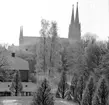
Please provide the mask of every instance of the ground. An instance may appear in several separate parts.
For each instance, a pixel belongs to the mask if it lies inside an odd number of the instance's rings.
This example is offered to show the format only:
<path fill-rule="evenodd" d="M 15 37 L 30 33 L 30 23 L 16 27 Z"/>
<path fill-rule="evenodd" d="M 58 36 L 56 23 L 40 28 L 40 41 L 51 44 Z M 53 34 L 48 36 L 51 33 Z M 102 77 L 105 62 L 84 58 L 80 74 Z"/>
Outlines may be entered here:
<path fill-rule="evenodd" d="M 0 105 L 30 105 L 31 101 L 32 101 L 32 97 L 1 97 L 0 101 Z M 74 103 L 68 102 L 64 100 L 60 99 L 56 99 L 55 104 L 56 105 L 77 105 Z"/>
<path fill-rule="evenodd" d="M 13 96 L 15 97 L 0 97 L 0 105 L 30 105 L 30 104 L 32 100 L 32 96 L 28 97 L 30 96 L 26 97 L 25 96 L 21 97 L 17 97 Z M 57 75 L 53 78 L 48 78 L 48 80 L 49 80 L 52 91 L 53 92 L 55 93 L 57 89 L 57 86 L 60 79 L 60 75 Z M 56 105 L 77 105 L 75 103 L 71 103 L 64 100 L 56 99 L 55 104 Z M 27 83 L 23 83 L 24 87 L 23 85 L 24 89 L 24 90 L 28 90 L 27 88 L 29 88 L 29 90 L 34 90 L 34 88 L 35 90 L 37 86 L 30 83 L 29 84 L 28 82 L 28 87 L 25 87 L 25 86 Z M 10 88 L 7 86 L 10 84 L 6 83 L 1 83 L 0 89 L 4 89 L 6 86 L 6 89 Z M 42 75 L 38 75 L 38 79 L 37 77 L 38 81 L 42 82 L 40 80 L 42 79 L 43 81 L 44 76 Z"/>

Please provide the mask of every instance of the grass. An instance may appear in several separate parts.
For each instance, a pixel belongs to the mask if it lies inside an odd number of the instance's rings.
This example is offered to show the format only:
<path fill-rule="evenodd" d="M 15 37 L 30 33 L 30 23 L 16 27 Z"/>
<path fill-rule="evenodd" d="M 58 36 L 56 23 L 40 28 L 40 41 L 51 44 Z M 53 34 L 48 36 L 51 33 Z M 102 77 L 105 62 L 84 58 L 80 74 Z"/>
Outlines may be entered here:
<path fill-rule="evenodd" d="M 20 103 L 22 104 L 20 105 L 30 105 L 31 101 L 32 101 L 32 97 L 24 97 L 26 96 L 22 97 L 18 97 L 12 96 L 14 97 L 2 97 L 0 100 L 1 103 L 4 99 L 5 100 L 18 100 L 15 102 Z M 56 99 L 55 101 L 55 105 L 77 105 L 74 103 L 68 102 L 64 100 L 60 99 Z M 15 104 L 10 104 L 13 105 L 17 105 Z M 8 105 L 10 103 L 6 104 Z M 1 105 L 3 104 L 0 104 Z M 19 105 L 19 104 L 18 103 L 18 105 Z"/>
<path fill-rule="evenodd" d="M 9 100 L 7 101 L 12 100 L 16 100 L 17 102 L 17 103 L 21 103 L 21 105 L 30 105 L 30 104 L 32 100 L 32 95 L 31 97 L 27 97 L 23 96 L 25 97 L 19 97 L 21 96 L 17 97 L 13 96 L 14 97 L 1 97 L 0 102 L 3 102 L 3 100 Z M 0 105 L 1 105 L 1 104 L 0 103 Z M 13 105 L 14 105 L 14 104 L 13 103 Z M 19 105 L 20 104 L 18 104 L 18 105 Z"/>
<path fill-rule="evenodd" d="M 2 102 L 4 100 L 17 100 L 18 103 L 22 103 L 21 104 L 22 105 L 30 105 L 30 104 L 32 101 L 32 96 L 28 97 L 30 96 L 26 97 L 25 96 L 19 97 L 21 96 L 17 97 L 13 96 L 14 97 L 2 97 L 0 98 L 0 102 Z M 52 90 L 56 90 L 57 88 L 58 83 L 60 79 L 60 75 L 58 73 L 57 76 L 56 74 L 54 78 L 50 78 L 50 76 L 48 79 L 50 83 L 51 88 Z M 55 105 L 77 105 L 74 103 L 68 102 L 64 100 L 60 99 L 56 99 L 55 101 Z M 41 82 L 45 76 L 41 74 L 42 75 L 38 75 L 38 80 L 40 84 Z M 71 80 L 71 78 L 68 78 L 68 80 Z M 12 105 L 17 105 L 15 104 L 9 104 Z M 1 103 L 0 105 L 2 105 Z M 19 104 L 17 104 L 19 105 L 21 105 Z M 35 85 L 35 87 L 36 87 L 36 86 Z"/>

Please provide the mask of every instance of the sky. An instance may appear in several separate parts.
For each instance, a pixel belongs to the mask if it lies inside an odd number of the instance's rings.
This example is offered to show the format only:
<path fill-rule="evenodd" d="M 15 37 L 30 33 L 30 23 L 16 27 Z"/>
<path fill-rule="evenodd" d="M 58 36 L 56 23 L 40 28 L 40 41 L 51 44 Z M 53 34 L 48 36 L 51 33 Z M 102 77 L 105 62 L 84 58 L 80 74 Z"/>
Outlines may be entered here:
<path fill-rule="evenodd" d="M 24 26 L 23 27 L 24 36 L 40 36 L 39 32 L 41 28 L 41 19 L 45 19 L 51 21 L 56 21 L 58 26 L 58 33 L 60 37 L 68 37 L 68 31 L 71 18 L 72 8 L 73 3 L 75 7 L 75 12 L 76 10 L 76 2 L 78 2 L 79 9 L 79 13 L 81 26 L 81 31 L 82 37 L 85 33 L 89 32 L 95 34 L 99 37 L 100 40 L 106 40 L 109 35 L 109 0 L 0 0 L 0 43 L 3 44 L 13 44 L 17 45 L 19 44 L 19 40 L 20 26 Z"/>

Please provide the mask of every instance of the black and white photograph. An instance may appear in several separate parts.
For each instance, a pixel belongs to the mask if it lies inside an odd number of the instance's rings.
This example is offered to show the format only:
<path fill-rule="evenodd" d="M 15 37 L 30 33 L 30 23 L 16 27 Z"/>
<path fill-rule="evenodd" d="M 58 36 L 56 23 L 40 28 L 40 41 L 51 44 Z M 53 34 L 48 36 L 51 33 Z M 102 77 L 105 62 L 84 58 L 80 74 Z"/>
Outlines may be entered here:
<path fill-rule="evenodd" d="M 109 0 L 0 0 L 0 105 L 109 105 Z"/>

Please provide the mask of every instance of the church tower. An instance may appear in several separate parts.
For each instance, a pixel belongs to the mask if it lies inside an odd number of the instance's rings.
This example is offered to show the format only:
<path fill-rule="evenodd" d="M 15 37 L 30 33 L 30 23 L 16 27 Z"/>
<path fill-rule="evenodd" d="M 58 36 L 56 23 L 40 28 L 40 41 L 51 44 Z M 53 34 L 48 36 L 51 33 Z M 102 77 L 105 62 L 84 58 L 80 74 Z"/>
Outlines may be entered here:
<path fill-rule="evenodd" d="M 72 8 L 72 12 L 71 21 L 69 27 L 69 31 L 68 38 L 72 40 L 80 40 L 81 38 L 81 26 L 79 20 L 79 14 L 78 7 L 78 3 L 77 1 L 76 14 L 75 19 L 74 16 L 74 4 Z"/>
<path fill-rule="evenodd" d="M 20 26 L 20 31 L 19 40 L 19 44 L 20 46 L 23 42 L 23 26 Z"/>

